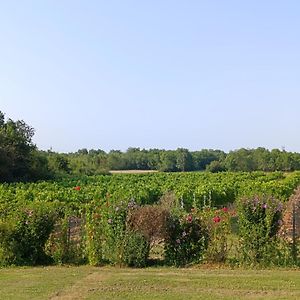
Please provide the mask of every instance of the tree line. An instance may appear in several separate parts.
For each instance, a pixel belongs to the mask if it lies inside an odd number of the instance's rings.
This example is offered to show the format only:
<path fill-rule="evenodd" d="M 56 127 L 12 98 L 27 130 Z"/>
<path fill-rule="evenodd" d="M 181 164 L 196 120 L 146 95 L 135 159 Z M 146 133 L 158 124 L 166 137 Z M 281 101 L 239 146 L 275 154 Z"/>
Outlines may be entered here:
<path fill-rule="evenodd" d="M 137 148 L 130 148 L 124 152 L 117 150 L 113 150 L 107 153 L 102 150 L 92 150 L 82 149 L 74 153 L 62 154 L 48 152 L 46 155 L 52 162 L 54 157 L 59 163 L 56 168 L 63 165 L 67 167 L 67 169 L 61 169 L 76 174 L 83 174 L 90 175 L 100 173 L 106 170 L 155 170 L 165 172 L 205 171 L 215 172 L 228 171 L 283 171 L 287 172 L 296 170 L 300 170 L 300 153 L 295 153 L 277 149 L 270 150 L 261 147 L 254 149 L 247 149 L 243 148 L 226 153 L 220 150 L 204 149 L 197 151 L 190 151 L 181 147 L 175 150 L 153 149 L 148 150 Z"/>
<path fill-rule="evenodd" d="M 50 150 L 46 151 L 40 151 L 32 141 L 34 129 L 21 120 L 15 121 L 11 119 L 5 119 L 5 115 L 0 110 L 0 182 L 31 181 L 50 179 L 68 175 L 72 176 L 104 174 L 111 170 L 155 170 L 165 172 L 208 171 L 212 172 L 231 171 L 288 171 L 300 170 L 300 153 L 276 149 L 270 150 L 261 147 L 254 149 L 238 149 L 227 153 L 221 150 L 207 149 L 196 151 L 190 151 L 184 148 L 179 148 L 175 150 L 130 148 L 126 151 L 114 150 L 107 152 L 100 149 L 81 149 L 76 152 L 68 153 L 58 153 Z"/>

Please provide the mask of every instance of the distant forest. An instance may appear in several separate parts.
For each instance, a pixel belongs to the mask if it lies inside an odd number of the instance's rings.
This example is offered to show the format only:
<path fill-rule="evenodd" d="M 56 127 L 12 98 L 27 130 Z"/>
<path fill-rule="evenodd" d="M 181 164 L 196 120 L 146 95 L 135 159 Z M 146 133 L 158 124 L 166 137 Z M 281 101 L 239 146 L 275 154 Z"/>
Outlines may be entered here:
<path fill-rule="evenodd" d="M 269 150 L 261 147 L 256 149 L 239 149 L 226 153 L 220 150 L 204 149 L 197 151 L 190 151 L 181 147 L 175 150 L 130 148 L 125 152 L 117 150 L 112 150 L 108 153 L 100 149 L 94 150 L 81 149 L 73 153 L 59 153 L 51 151 L 41 151 L 33 144 L 32 139 L 35 130 L 23 121 L 14 121 L 10 119 L 5 119 L 5 115 L 0 110 L 0 182 L 31 181 L 53 179 L 63 176 L 73 176 L 107 174 L 111 170 L 156 170 L 165 172 L 207 171 L 212 172 L 235 171 L 282 171 L 286 172 L 300 170 L 300 153 L 290 152 L 277 149 Z"/>

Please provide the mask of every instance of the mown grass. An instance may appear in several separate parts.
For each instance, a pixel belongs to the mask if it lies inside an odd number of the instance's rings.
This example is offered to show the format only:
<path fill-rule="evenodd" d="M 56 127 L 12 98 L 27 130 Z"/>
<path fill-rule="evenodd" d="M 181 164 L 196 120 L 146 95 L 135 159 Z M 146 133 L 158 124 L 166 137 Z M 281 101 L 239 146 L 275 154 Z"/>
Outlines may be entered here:
<path fill-rule="evenodd" d="M 199 268 L 188 268 L 184 269 L 166 268 L 127 269 L 108 267 L 100 268 L 85 266 L 78 267 L 10 268 L 0 270 L 0 299 L 170 299 L 174 300 L 179 299 L 300 299 L 300 272 L 296 270 L 284 270 L 280 269 L 264 270 L 227 269 Z"/>

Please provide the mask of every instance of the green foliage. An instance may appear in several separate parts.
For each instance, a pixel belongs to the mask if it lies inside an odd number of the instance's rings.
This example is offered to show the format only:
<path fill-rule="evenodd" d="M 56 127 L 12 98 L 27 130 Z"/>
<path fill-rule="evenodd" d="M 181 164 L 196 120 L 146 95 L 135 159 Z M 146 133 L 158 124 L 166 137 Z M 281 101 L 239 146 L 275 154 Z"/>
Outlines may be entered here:
<path fill-rule="evenodd" d="M 259 196 L 261 197 L 247 198 L 242 198 L 238 202 L 239 227 L 241 262 L 243 263 L 252 265 L 259 264 L 272 264 L 275 255 L 277 243 L 277 235 L 280 225 L 282 213 L 282 203 L 272 197 Z"/>
<path fill-rule="evenodd" d="M 52 206 L 48 205 L 31 205 L 21 208 L 15 212 L 14 216 L 7 219 L 2 220 L 0 228 L 1 232 L 0 237 L 0 246 L 3 260 L 1 264 L 11 263 L 21 265 L 28 264 L 33 265 L 49 262 L 44 250 L 45 244 L 54 226 L 55 220 L 57 216 Z"/>
<path fill-rule="evenodd" d="M 102 210 L 101 203 L 95 201 L 91 201 L 86 208 L 86 254 L 89 264 L 94 265 L 100 265 L 106 262 L 104 252 L 105 250 L 106 234 L 107 226 L 108 228 L 107 219 L 108 219 L 106 210 Z"/>
<path fill-rule="evenodd" d="M 72 263 L 79 264 L 85 262 L 85 249 L 84 240 L 83 220 L 82 216 L 76 216 L 76 212 L 65 209 L 57 219 L 55 224 L 54 229 L 51 233 L 45 247 L 46 253 L 52 259 L 55 264 L 59 264 Z"/>
<path fill-rule="evenodd" d="M 87 241 L 87 255 L 90 264 L 95 265 L 106 263 L 117 264 L 122 265 L 124 261 L 124 255 L 126 240 L 125 238 L 126 234 L 126 223 L 128 210 L 132 208 L 133 202 L 127 204 L 123 201 L 116 203 L 110 203 L 109 198 L 104 202 L 100 203 L 92 202 L 87 207 L 86 219 Z"/>
<path fill-rule="evenodd" d="M 206 229 L 204 225 L 198 217 L 191 213 L 189 214 L 185 214 L 179 217 L 174 215 L 170 217 L 168 227 L 168 234 L 165 240 L 165 260 L 167 264 L 178 266 L 184 266 L 191 263 L 198 263 L 202 260 L 204 251 L 207 247 L 208 237 Z"/>
<path fill-rule="evenodd" d="M 226 169 L 220 161 L 213 161 L 208 165 L 206 167 L 206 171 L 214 173 L 221 172 L 227 171 L 226 170 Z"/>
<path fill-rule="evenodd" d="M 35 148 L 32 142 L 32 139 L 34 132 L 33 128 L 29 126 L 23 121 L 14 121 L 9 119 L 5 122 L 4 115 L 0 110 L 0 182 L 7 182 L 25 180 L 31 179 L 30 172 L 30 165 L 32 152 L 36 149 Z"/>
<path fill-rule="evenodd" d="M 150 246 L 149 241 L 140 232 L 127 230 L 125 235 L 124 246 L 124 251 L 122 259 L 124 264 L 130 267 L 145 267 L 147 263 L 148 255 L 149 257 Z"/>
<path fill-rule="evenodd" d="M 188 211 L 191 207 L 201 208 L 209 202 L 212 207 L 225 205 L 228 203 L 233 203 L 236 199 L 244 196 L 251 197 L 258 194 L 272 195 L 282 201 L 286 201 L 300 182 L 300 173 L 296 172 L 289 174 L 284 174 L 280 172 L 272 173 L 255 172 L 249 173 L 233 173 L 224 172 L 220 173 L 167 173 L 139 174 L 124 174 L 108 176 L 94 176 L 75 178 L 65 178 L 59 181 L 53 182 L 24 183 L 6 184 L 0 185 L 0 214 L 6 215 L 15 210 L 20 204 L 24 204 L 32 202 L 46 202 L 63 203 L 69 207 L 73 207 L 77 209 L 84 207 L 83 203 L 90 203 L 94 201 L 100 205 L 106 199 L 106 195 L 109 195 L 109 200 L 112 204 L 122 200 L 127 203 L 130 199 L 134 198 L 137 203 L 141 205 L 157 203 L 161 196 L 167 192 L 172 191 L 181 205 Z M 77 186 L 81 187 L 80 190 L 73 189 Z"/>
<path fill-rule="evenodd" d="M 223 263 L 227 260 L 230 247 L 229 237 L 231 233 L 231 225 L 232 217 L 235 213 L 233 209 L 229 210 L 226 206 L 219 209 L 208 207 L 206 207 L 196 213 L 198 214 L 203 221 L 207 229 L 208 235 L 208 246 L 205 252 L 205 260 L 209 262 L 218 263 Z"/>
<path fill-rule="evenodd" d="M 212 209 L 208 212 L 201 210 L 207 207 L 221 207 L 227 203 L 234 203 L 236 199 L 242 197 L 252 200 L 253 194 L 273 195 L 285 202 L 300 182 L 300 173 L 285 174 L 280 172 L 272 173 L 255 172 L 251 173 L 202 173 L 157 173 L 144 175 L 124 174 L 120 175 L 83 177 L 71 179 L 67 178 L 54 182 L 23 183 L 5 184 L 0 185 L 0 216 L 1 246 L 0 254 L 2 263 L 34 264 L 47 259 L 43 247 L 34 246 L 33 239 L 37 238 L 40 246 L 44 243 L 38 232 L 41 230 L 43 236 L 46 236 L 46 253 L 57 263 L 82 262 L 85 258 L 91 265 L 101 265 L 107 263 L 122 265 L 127 264 L 129 260 L 125 259 L 128 250 L 128 245 L 134 245 L 134 242 L 125 242 L 129 231 L 139 232 L 150 242 L 159 235 L 161 239 L 168 238 L 167 262 L 177 265 L 191 263 L 204 259 L 215 262 L 226 261 L 228 254 L 228 232 L 231 218 L 225 219 L 225 212 Z M 82 235 L 80 244 L 72 244 L 68 239 L 68 222 L 75 215 L 82 219 Z M 244 231 L 243 242 L 252 242 L 252 221 L 245 226 L 245 211 L 239 209 L 240 218 L 239 225 Z M 173 215 L 169 228 L 170 238 L 164 234 L 165 230 L 159 221 L 169 216 L 169 210 Z M 51 225 L 46 216 L 52 220 L 52 211 L 61 229 L 53 232 L 48 240 Z M 46 218 L 36 218 L 32 224 L 24 208 L 35 211 Z M 42 255 L 32 257 L 27 253 L 18 253 L 18 249 L 30 248 L 30 253 L 38 252 Z M 193 223 L 186 222 L 187 213 L 193 208 Z M 211 222 L 217 213 L 222 222 Z M 151 206 L 163 196 L 164 200 L 159 205 Z M 150 222 L 139 220 L 139 212 Z M 279 246 L 287 253 L 289 248 L 283 245 Z M 271 254 L 279 259 L 279 255 L 277 250 Z M 278 240 L 272 239 L 278 248 Z M 196 234 L 200 229 L 201 237 Z M 262 231 L 257 230 L 259 237 Z M 30 247 L 39 248 L 33 251 Z M 134 228 L 131 223 L 138 224 Z M 205 241 L 200 239 L 206 235 Z M 263 255 L 269 251 L 263 250 Z M 208 249 L 204 250 L 208 242 Z M 150 224 L 156 229 L 150 228 Z M 243 258 L 246 264 L 247 259 Z M 175 242 L 179 239 L 180 243 Z"/>

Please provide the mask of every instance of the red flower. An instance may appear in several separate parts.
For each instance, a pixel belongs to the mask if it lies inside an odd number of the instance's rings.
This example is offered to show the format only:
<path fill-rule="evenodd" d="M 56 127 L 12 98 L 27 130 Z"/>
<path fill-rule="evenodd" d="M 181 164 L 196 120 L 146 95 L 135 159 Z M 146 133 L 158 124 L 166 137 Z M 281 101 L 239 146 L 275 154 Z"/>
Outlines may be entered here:
<path fill-rule="evenodd" d="M 213 220 L 215 223 L 219 223 L 221 220 L 222 219 L 218 216 L 215 216 L 213 219 Z"/>
<path fill-rule="evenodd" d="M 187 222 L 191 223 L 193 220 L 193 219 L 192 215 L 188 215 L 186 219 Z"/>
<path fill-rule="evenodd" d="M 75 188 L 74 186 L 74 190 L 78 190 L 77 191 L 81 190 L 81 187 L 80 186 L 76 186 Z"/>
<path fill-rule="evenodd" d="M 223 212 L 228 212 L 228 208 L 226 207 L 224 207 L 222 208 Z"/>

